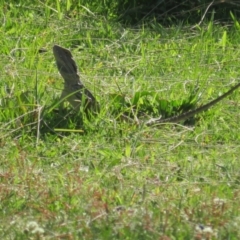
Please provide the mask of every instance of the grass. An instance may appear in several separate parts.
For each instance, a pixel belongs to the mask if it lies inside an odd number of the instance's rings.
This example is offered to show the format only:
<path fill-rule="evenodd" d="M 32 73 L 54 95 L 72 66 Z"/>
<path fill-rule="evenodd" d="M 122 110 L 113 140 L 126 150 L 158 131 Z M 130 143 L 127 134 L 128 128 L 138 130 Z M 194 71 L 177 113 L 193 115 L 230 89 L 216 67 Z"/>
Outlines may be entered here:
<path fill-rule="evenodd" d="M 176 26 L 167 29 L 152 21 L 134 28 L 126 27 L 95 13 L 93 9 L 73 6 L 71 1 L 67 1 L 69 6 L 57 5 L 53 2 L 34 4 L 19 1 L 19 5 L 0 3 L 5 12 L 1 17 L 4 23 L 1 27 L 0 96 L 1 100 L 0 123 L 1 130 L 0 141 L 1 149 L 0 186 L 0 239 L 239 239 L 240 235 L 239 147 L 240 137 L 238 131 L 239 109 L 239 91 L 234 92 L 230 97 L 206 112 L 196 117 L 194 126 L 165 124 L 160 127 L 145 127 L 117 120 L 117 116 L 112 114 L 115 107 L 111 96 L 124 95 L 126 99 L 131 99 L 138 92 L 147 91 L 169 101 L 184 101 L 197 85 L 199 89 L 196 96 L 198 106 L 211 100 L 228 90 L 233 84 L 239 81 L 239 62 L 240 58 L 239 43 L 239 24 L 235 18 L 231 26 L 221 26 L 211 22 L 195 28 Z M 94 93 L 101 105 L 101 114 L 91 120 L 83 119 L 84 125 L 79 127 L 76 117 L 69 117 L 63 124 L 57 114 L 49 107 L 58 101 L 63 81 L 58 73 L 51 48 L 56 43 L 71 50 L 77 63 L 82 81 Z M 49 110 L 45 112 L 45 121 L 53 128 L 62 128 L 66 130 L 53 133 L 46 130 L 39 121 L 43 106 Z M 48 52 L 38 53 L 43 47 Z"/>

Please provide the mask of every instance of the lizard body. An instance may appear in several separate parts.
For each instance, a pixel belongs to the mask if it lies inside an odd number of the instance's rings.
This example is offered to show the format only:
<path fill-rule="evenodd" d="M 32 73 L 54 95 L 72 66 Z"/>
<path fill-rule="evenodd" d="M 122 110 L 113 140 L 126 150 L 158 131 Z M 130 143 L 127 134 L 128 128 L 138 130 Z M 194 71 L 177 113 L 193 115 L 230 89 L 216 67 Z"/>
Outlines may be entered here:
<path fill-rule="evenodd" d="M 79 76 L 77 72 L 77 66 L 74 60 L 70 51 L 57 45 L 53 45 L 53 53 L 56 60 L 57 66 L 59 71 L 63 78 L 65 82 L 64 84 L 64 88 L 62 92 L 61 99 L 66 98 L 74 108 L 79 109 L 83 96 L 83 94 L 86 99 L 86 109 L 98 110 L 99 106 L 95 98 L 89 90 L 85 88 L 85 87 L 81 81 Z M 222 95 L 213 100 L 206 104 L 196 109 L 168 118 L 164 119 L 158 118 L 154 118 L 142 123 L 148 126 L 164 123 L 177 123 L 185 120 L 195 115 L 207 110 L 231 94 L 240 87 L 240 82 L 234 86 L 228 91 Z"/>
<path fill-rule="evenodd" d="M 64 80 L 64 88 L 61 95 L 61 99 L 66 99 L 72 105 L 74 109 L 79 110 L 79 109 L 81 105 L 81 102 L 84 98 L 85 104 L 85 109 L 97 110 L 98 108 L 98 103 L 93 95 L 83 84 L 80 80 L 80 78 L 77 72 L 77 66 L 74 60 L 70 51 L 57 45 L 53 45 L 53 52 L 56 62 L 59 71 Z"/>

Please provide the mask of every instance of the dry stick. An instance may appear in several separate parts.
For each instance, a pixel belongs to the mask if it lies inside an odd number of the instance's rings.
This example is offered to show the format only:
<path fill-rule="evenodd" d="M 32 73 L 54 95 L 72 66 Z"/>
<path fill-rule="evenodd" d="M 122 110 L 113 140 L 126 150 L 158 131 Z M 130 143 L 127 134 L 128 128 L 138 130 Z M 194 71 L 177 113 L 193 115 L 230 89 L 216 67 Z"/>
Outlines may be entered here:
<path fill-rule="evenodd" d="M 81 101 L 84 100 L 85 102 L 85 109 L 90 109 L 94 111 L 98 110 L 98 104 L 95 98 L 91 92 L 86 88 L 80 80 L 80 78 L 77 72 L 77 66 L 74 60 L 70 51 L 57 45 L 53 45 L 53 52 L 56 62 L 58 69 L 64 80 L 64 88 L 62 92 L 61 99 L 65 99 L 72 105 L 74 109 L 79 110 L 81 105 Z"/>
<path fill-rule="evenodd" d="M 205 11 L 199 23 L 192 27 L 190 28 L 192 29 L 197 28 L 195 27 L 200 26 L 203 21 L 205 17 L 207 12 L 211 6 L 214 2 L 213 0 L 208 6 Z"/>
<path fill-rule="evenodd" d="M 57 45 L 54 45 L 53 50 L 54 55 L 56 60 L 58 69 L 65 81 L 64 88 L 62 94 L 61 99 L 67 98 L 67 100 L 71 103 L 74 108 L 80 108 L 81 102 L 83 93 L 87 99 L 87 104 L 93 109 L 98 109 L 98 104 L 95 98 L 89 90 L 85 88 L 83 84 L 81 83 L 79 75 L 77 73 L 77 67 L 75 62 L 72 57 L 72 55 L 70 51 Z M 197 114 L 207 110 L 211 107 L 219 102 L 228 96 L 232 93 L 238 88 L 240 87 L 240 82 L 234 86 L 228 91 L 224 94 L 210 102 L 194 110 L 189 111 L 179 115 L 164 119 L 158 118 L 154 118 L 142 123 L 148 126 L 165 123 L 177 123 L 181 121 L 185 120 Z"/>

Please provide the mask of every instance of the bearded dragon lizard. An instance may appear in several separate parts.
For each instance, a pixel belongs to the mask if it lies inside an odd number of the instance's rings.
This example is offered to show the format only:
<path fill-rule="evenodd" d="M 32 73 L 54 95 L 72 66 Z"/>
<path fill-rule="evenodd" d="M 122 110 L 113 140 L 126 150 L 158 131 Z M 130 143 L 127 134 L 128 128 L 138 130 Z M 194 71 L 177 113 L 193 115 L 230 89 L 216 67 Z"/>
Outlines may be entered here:
<path fill-rule="evenodd" d="M 99 106 L 98 107 L 98 103 L 93 95 L 83 84 L 80 80 L 80 78 L 77 72 L 77 66 L 74 60 L 70 51 L 57 45 L 53 45 L 53 52 L 56 62 L 59 71 L 64 80 L 64 88 L 61 95 L 60 100 L 66 99 L 72 106 L 75 110 L 79 110 L 81 105 L 81 102 L 84 101 L 84 107 L 86 110 L 90 110 L 97 111 Z"/>
<path fill-rule="evenodd" d="M 53 50 L 54 57 L 55 57 L 58 69 L 63 78 L 65 82 L 64 84 L 64 88 L 62 92 L 61 99 L 67 99 L 73 107 L 79 109 L 82 99 L 85 98 L 85 105 L 87 109 L 98 110 L 99 106 L 95 98 L 89 90 L 83 85 L 77 72 L 77 67 L 75 62 L 70 51 L 57 45 L 54 45 Z M 206 104 L 196 109 L 168 118 L 164 119 L 158 118 L 153 118 L 147 121 L 142 123 L 148 126 L 164 123 L 177 123 L 185 120 L 195 115 L 207 110 L 211 107 L 219 102 L 231 94 L 240 87 L 240 82 L 234 86 L 228 91 L 222 95 Z"/>

